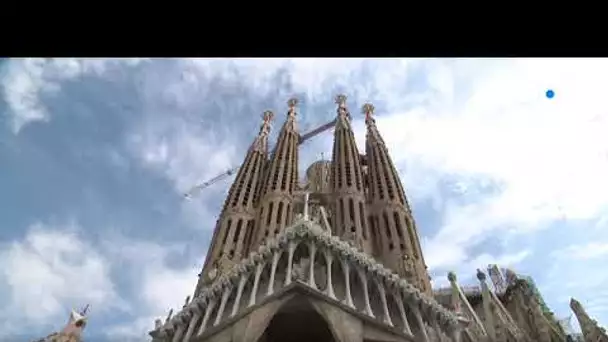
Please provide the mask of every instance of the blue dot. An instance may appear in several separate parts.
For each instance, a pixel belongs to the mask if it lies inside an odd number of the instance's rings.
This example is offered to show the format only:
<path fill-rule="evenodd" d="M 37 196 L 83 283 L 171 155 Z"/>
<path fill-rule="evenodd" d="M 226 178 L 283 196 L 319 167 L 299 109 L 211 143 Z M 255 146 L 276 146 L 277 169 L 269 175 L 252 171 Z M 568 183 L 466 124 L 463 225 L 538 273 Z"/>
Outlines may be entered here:
<path fill-rule="evenodd" d="M 550 99 L 554 97 L 555 95 L 554 91 L 550 89 L 546 91 L 546 97 Z"/>

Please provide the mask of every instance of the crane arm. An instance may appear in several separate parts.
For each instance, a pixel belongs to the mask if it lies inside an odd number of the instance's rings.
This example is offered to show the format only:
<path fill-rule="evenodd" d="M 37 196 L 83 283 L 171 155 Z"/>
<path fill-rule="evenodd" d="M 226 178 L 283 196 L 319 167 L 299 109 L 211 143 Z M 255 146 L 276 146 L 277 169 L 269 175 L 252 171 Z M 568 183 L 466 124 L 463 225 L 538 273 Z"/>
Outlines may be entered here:
<path fill-rule="evenodd" d="M 203 189 L 213 184 L 230 176 L 236 172 L 236 171 L 240 168 L 237 167 L 230 169 L 219 175 L 205 182 L 198 184 L 190 189 L 189 191 L 184 194 L 185 199 L 190 199 L 199 192 Z"/>
<path fill-rule="evenodd" d="M 298 144 L 301 144 L 307 140 L 329 129 L 334 126 L 335 126 L 337 118 L 333 120 L 303 135 L 300 135 Z"/>
<path fill-rule="evenodd" d="M 183 195 L 185 199 L 191 199 L 195 195 L 205 188 L 232 175 L 238 171 L 239 167 L 235 167 L 205 182 L 197 184 L 188 191 Z M 337 118 L 331 121 L 311 131 L 299 136 L 298 145 L 302 144 L 307 140 L 335 126 Z M 274 155 L 274 149 L 273 152 Z"/>

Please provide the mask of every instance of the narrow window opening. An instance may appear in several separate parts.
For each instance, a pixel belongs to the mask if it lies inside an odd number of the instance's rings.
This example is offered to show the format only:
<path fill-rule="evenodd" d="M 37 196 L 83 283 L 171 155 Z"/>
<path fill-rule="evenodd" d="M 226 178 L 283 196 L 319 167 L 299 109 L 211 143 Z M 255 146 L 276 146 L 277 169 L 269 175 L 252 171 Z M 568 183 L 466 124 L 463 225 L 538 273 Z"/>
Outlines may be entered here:
<path fill-rule="evenodd" d="M 273 211 L 273 202 L 270 202 L 269 207 L 269 209 L 267 213 L 266 221 L 266 225 L 270 225 L 271 224 L 271 220 Z"/>
<path fill-rule="evenodd" d="M 283 213 L 283 202 L 279 202 L 278 207 L 276 219 L 276 223 L 278 226 L 281 222 Z"/>

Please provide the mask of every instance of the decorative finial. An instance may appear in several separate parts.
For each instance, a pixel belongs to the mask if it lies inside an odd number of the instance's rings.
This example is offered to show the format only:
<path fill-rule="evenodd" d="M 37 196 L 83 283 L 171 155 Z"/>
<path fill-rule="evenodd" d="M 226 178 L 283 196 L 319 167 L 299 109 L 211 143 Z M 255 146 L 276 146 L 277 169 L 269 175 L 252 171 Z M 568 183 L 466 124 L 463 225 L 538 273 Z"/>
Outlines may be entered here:
<path fill-rule="evenodd" d="M 335 103 L 341 108 L 345 108 L 346 106 L 346 99 L 347 99 L 346 95 L 342 94 L 338 94 L 335 99 Z"/>
<path fill-rule="evenodd" d="M 477 277 L 479 281 L 484 281 L 486 280 L 486 276 L 485 273 L 484 273 L 479 269 L 477 269 Z"/>
<path fill-rule="evenodd" d="M 289 113 L 291 114 L 295 114 L 295 107 L 296 107 L 298 103 L 298 99 L 294 97 L 295 98 L 290 98 L 287 103 L 289 108 Z"/>
<path fill-rule="evenodd" d="M 369 103 L 367 103 L 363 105 L 362 110 L 363 114 L 365 114 L 366 118 L 366 120 L 371 119 L 372 116 L 375 108 L 374 108 L 373 104 Z"/>
<path fill-rule="evenodd" d="M 451 271 L 449 272 L 447 277 L 450 282 L 456 282 L 457 278 L 456 274 L 453 272 Z"/>
<path fill-rule="evenodd" d="M 272 111 L 268 110 L 267 110 L 263 112 L 262 118 L 264 123 L 269 123 L 274 117 L 274 113 Z"/>

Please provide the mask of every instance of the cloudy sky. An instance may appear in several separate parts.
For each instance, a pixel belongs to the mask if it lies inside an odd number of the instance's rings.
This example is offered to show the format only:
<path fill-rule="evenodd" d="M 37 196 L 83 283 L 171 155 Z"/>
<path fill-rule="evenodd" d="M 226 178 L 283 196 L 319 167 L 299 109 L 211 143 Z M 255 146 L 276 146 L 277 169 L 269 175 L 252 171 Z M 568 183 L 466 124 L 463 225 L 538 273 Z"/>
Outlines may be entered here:
<path fill-rule="evenodd" d="M 231 179 L 220 182 L 186 203 L 180 195 L 193 185 L 239 164 L 259 125 L 261 113 L 268 108 L 276 111 L 274 137 L 285 116 L 287 98 L 294 95 L 300 99 L 299 124 L 303 132 L 331 120 L 336 113 L 332 97 L 340 92 L 347 93 L 360 147 L 365 135 L 359 108 L 365 101 L 375 103 L 378 125 L 400 172 L 415 213 L 427 261 L 437 287 L 446 284 L 445 272 L 455 270 L 462 284 L 475 284 L 474 271 L 493 261 L 533 277 L 548 303 L 560 318 L 569 316 L 569 296 L 577 297 L 603 325 L 608 325 L 608 270 L 608 212 L 608 116 L 605 103 L 608 75 L 608 60 L 432 60 L 151 60 L 5 59 L 0 61 L 0 330 L 1 337 L 39 338 L 63 326 L 69 309 L 91 303 L 88 341 L 117 340 L 144 341 L 156 317 L 164 317 L 170 308 L 179 307 L 194 288 L 218 211 Z M 303 145 L 300 168 L 331 152 L 332 134 L 328 131 Z M 556 92 L 551 100 L 544 95 L 548 88 Z"/>

